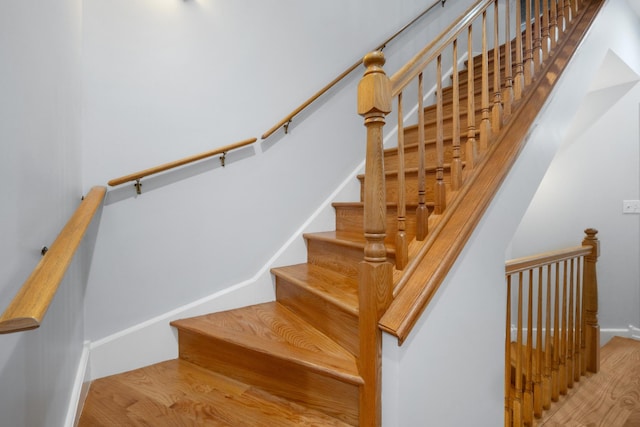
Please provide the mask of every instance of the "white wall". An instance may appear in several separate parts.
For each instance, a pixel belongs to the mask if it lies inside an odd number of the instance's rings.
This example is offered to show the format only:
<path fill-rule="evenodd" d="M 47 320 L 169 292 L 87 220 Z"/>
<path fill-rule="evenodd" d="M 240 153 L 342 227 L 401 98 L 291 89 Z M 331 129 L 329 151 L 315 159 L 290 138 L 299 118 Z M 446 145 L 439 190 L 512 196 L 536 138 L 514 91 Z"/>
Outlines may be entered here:
<path fill-rule="evenodd" d="M 0 226 L 2 267 L 0 271 L 0 310 L 4 310 L 39 260 L 42 246 L 51 244 L 80 201 L 82 190 L 80 181 L 81 133 L 80 92 L 81 4 L 79 0 L 42 1 L 27 0 L 0 3 L 0 139 L 2 147 L 0 158 Z M 62 283 L 41 327 L 36 330 L 0 336 L 0 424 L 8 426 L 64 426 L 68 405 L 74 401 L 74 382 L 83 350 L 83 319 L 82 302 L 86 281 L 86 269 L 77 258 Z"/>
<path fill-rule="evenodd" d="M 638 28 L 634 15 L 628 16 L 627 6 L 622 2 L 610 1 L 599 17 L 558 83 L 553 96 L 537 119 L 523 151 L 455 265 L 405 343 L 399 347 L 393 337 L 385 335 L 383 346 L 383 425 L 391 427 L 421 425 L 449 427 L 472 424 L 483 427 L 491 427 L 503 424 L 504 386 L 504 334 L 505 304 L 504 267 L 505 255 L 510 256 L 517 251 L 511 240 L 555 155 L 570 130 L 569 126 L 598 71 L 594 64 L 600 64 L 611 46 L 622 40 L 628 40 L 628 52 L 638 52 L 638 39 L 634 34 Z M 581 242 L 583 224 L 570 233 L 569 246 Z M 636 146 L 632 163 L 638 160 L 637 143 L 638 98 L 632 112 L 636 118 Z M 558 213 L 545 211 L 544 223 L 554 222 Z M 590 205 L 580 207 L 587 211 L 604 195 L 600 194 L 590 199 Z M 629 179 L 637 181 L 637 165 Z M 600 134 L 599 144 L 609 139 Z M 616 211 L 621 208 L 621 202 L 616 202 Z M 612 245 L 604 243 L 603 252 Z M 586 226 L 600 226 L 589 221 Z M 637 197 L 637 192 L 627 197 Z M 534 232 L 542 232 L 538 226 Z"/>
<path fill-rule="evenodd" d="M 361 69 L 293 123 L 289 136 L 280 132 L 255 146 L 228 155 L 225 169 L 215 159 L 160 177 L 143 180 L 142 195 L 136 197 L 131 184 L 108 192 L 87 293 L 87 337 L 94 342 L 92 353 L 94 377 L 169 357 L 177 351 L 168 322 L 172 316 L 193 315 L 193 304 L 225 296 L 213 306 L 221 309 L 274 298 L 269 266 L 304 261 L 306 255 L 301 230 L 333 229 L 331 209 L 322 209 L 344 182 L 357 183 L 353 176 L 364 159 L 364 128 L 356 110 L 356 86 Z M 158 1 L 93 0 L 84 7 L 84 133 L 83 182 L 87 186 L 138 170 L 250 137 L 259 136 L 299 104 L 426 7 L 423 1 L 327 2 L 244 1 L 220 2 L 212 0 Z M 422 30 L 416 30 L 385 48 L 390 72 L 451 21 L 442 14 L 457 16 L 470 2 L 466 1 L 435 8 Z M 123 355 L 117 342 L 130 344 L 134 335 L 139 344 L 133 357 Z M 167 342 L 172 350 L 149 351 L 149 342 Z M 357 186 L 348 186 L 338 197 L 358 198 Z M 231 295 L 229 289 L 245 288 Z M 149 326 L 156 332 L 140 332 Z"/>
<path fill-rule="evenodd" d="M 590 66 L 598 71 L 573 123 L 537 192 L 513 239 L 512 253 L 514 257 L 581 243 L 583 229 L 590 227 L 598 229 L 601 242 L 601 256 L 598 263 L 599 293 L 599 323 L 606 334 L 605 339 L 615 331 L 623 331 L 630 326 L 640 327 L 640 214 L 622 214 L 622 200 L 640 199 L 640 18 L 623 2 L 613 2 L 618 6 L 608 12 L 614 24 L 605 31 L 611 34 L 606 51 L 600 51 Z"/>

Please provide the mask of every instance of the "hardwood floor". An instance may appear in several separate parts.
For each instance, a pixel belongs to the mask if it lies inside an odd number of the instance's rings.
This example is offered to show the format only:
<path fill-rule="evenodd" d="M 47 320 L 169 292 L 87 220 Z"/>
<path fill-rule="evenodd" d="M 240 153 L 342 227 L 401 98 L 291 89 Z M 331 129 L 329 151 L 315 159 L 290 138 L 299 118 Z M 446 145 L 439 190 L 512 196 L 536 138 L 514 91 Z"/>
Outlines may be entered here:
<path fill-rule="evenodd" d="M 269 394 L 259 389 L 212 372 L 180 359 L 168 361 L 122 374 L 106 377 L 93 382 L 78 427 L 149 426 L 159 427 L 194 426 L 260 426 L 264 427 L 307 426 L 346 426 L 347 424 L 320 412 Z"/>
<path fill-rule="evenodd" d="M 619 337 L 615 337 L 601 349 L 601 371 L 597 374 L 584 378 L 572 389 L 546 412 L 538 426 L 549 427 L 636 427 L 640 426 L 640 341 Z"/>

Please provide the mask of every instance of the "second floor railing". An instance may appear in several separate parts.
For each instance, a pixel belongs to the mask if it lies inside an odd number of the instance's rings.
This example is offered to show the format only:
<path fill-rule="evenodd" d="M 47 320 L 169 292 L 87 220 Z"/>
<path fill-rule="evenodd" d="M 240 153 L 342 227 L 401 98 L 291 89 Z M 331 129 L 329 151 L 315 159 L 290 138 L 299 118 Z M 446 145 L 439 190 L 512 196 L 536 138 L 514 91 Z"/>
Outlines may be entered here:
<path fill-rule="evenodd" d="M 544 409 L 549 409 L 552 401 L 556 401 L 588 372 L 598 372 L 600 347 L 598 317 L 598 291 L 596 264 L 599 254 L 599 243 L 596 229 L 587 229 L 583 245 L 507 261 L 505 270 L 507 291 L 506 306 L 505 355 L 505 427 L 528 425 L 533 425 L 534 418 L 541 418 Z"/>

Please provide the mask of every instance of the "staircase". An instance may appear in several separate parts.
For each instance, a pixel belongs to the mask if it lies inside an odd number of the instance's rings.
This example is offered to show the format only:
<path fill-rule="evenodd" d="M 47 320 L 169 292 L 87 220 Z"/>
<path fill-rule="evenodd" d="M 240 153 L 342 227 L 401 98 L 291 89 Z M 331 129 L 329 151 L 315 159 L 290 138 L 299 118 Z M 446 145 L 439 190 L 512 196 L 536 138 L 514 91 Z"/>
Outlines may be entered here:
<path fill-rule="evenodd" d="M 304 235 L 308 250 L 306 263 L 274 268 L 276 300 L 272 302 L 170 322 L 179 332 L 179 359 L 93 381 L 80 421 L 80 426 L 115 425 L 250 425 L 278 426 L 301 425 L 380 425 L 380 377 L 381 327 L 403 339 L 415 320 L 400 320 L 401 329 L 394 326 L 395 313 L 405 300 L 415 301 L 413 280 L 423 285 L 433 276 L 420 268 L 424 254 L 437 249 L 439 236 L 446 237 L 456 208 L 473 189 L 473 185 L 482 185 L 482 173 L 491 175 L 497 183 L 495 188 L 473 197 L 482 197 L 486 206 L 500 182 L 518 151 L 508 163 L 502 159 L 499 142 L 510 127 L 489 137 L 496 148 L 474 156 L 475 146 L 466 144 L 457 145 L 455 131 L 443 131 L 442 123 L 452 123 L 455 115 L 465 126 L 464 135 L 482 140 L 482 124 L 487 117 L 485 80 L 493 80 L 493 66 L 486 59 L 494 54 L 487 51 L 474 59 L 473 77 L 467 80 L 468 70 L 459 71 L 460 87 L 439 90 L 442 108 L 435 105 L 424 108 L 424 125 L 407 126 L 402 133 L 404 149 L 384 149 L 384 222 L 387 232 L 374 244 L 366 239 L 376 234 L 367 228 L 367 185 L 371 185 L 371 175 L 360 176 L 362 199 L 351 203 L 335 203 L 336 219 L 335 230 Z M 467 94 L 467 81 L 475 81 L 473 114 L 478 129 L 466 130 L 468 97 L 454 95 L 457 91 Z M 465 188 L 455 183 L 455 161 L 460 161 Z M 514 118 L 518 107 L 541 108 L 527 97 L 527 102 L 513 103 Z M 426 158 L 424 186 L 421 190 L 421 144 Z M 421 204 L 431 214 L 423 225 L 417 213 Z M 518 126 L 526 130 L 535 116 L 522 117 Z M 361 283 L 392 283 L 382 290 Z M 493 154 L 500 165 L 497 171 L 489 171 Z M 463 246 L 469 232 L 460 232 L 457 245 Z M 431 230 L 428 238 L 418 236 L 424 226 Z M 404 248 L 397 238 L 399 230 L 407 243 Z M 417 317 L 429 298 L 413 311 Z M 461 108 L 453 106 L 456 97 Z M 439 212 L 446 204 L 448 211 Z M 424 143 L 420 142 L 423 127 Z M 437 198 L 446 193 L 444 201 Z"/>

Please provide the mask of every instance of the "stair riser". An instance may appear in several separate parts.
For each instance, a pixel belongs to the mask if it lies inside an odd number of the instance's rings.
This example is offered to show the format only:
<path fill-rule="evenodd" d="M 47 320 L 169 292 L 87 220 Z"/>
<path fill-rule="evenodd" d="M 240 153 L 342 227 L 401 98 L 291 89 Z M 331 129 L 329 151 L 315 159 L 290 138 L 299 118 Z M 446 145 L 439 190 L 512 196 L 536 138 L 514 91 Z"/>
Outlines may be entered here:
<path fill-rule="evenodd" d="M 307 240 L 308 258 L 309 263 L 317 265 L 334 270 L 349 277 L 358 277 L 359 267 L 359 263 L 364 259 L 364 252 L 363 248 L 346 246 L 329 241 L 311 239 Z M 395 259 L 392 254 L 388 254 L 388 259 L 391 263 L 395 263 Z"/>
<path fill-rule="evenodd" d="M 418 145 L 413 144 L 405 148 L 405 168 L 417 168 L 419 165 L 419 160 Z M 398 155 L 397 150 L 385 150 L 385 155 L 384 162 L 385 170 L 398 170 Z M 436 150 L 435 143 L 428 143 L 425 147 L 425 163 L 428 165 L 434 165 L 436 162 Z M 443 147 L 444 163 L 451 163 L 453 156 L 453 149 L 450 139 L 444 141 Z M 464 159 L 465 153 L 465 144 L 463 143 L 466 139 L 466 133 L 464 139 L 461 135 L 460 154 L 461 159 Z M 417 129 L 412 129 L 405 132 L 411 134 L 409 140 L 417 140 Z"/>
<path fill-rule="evenodd" d="M 299 316 L 316 327 L 356 356 L 359 354 L 358 324 L 358 318 L 323 299 L 311 292 L 294 284 L 283 278 L 276 277 L 276 299 L 282 304 Z"/>
<path fill-rule="evenodd" d="M 408 205 L 418 205 L 418 180 L 417 171 L 412 172 L 407 172 L 405 176 L 405 198 Z M 397 175 L 391 174 L 386 176 L 385 180 L 386 192 L 386 197 L 388 202 L 393 202 L 397 201 L 398 193 Z M 425 188 L 426 202 L 429 203 L 434 201 L 434 188 L 436 183 L 435 178 L 435 172 L 431 171 L 427 171 L 425 175 Z M 443 180 L 448 187 L 450 183 L 449 171 L 445 169 Z M 363 190 L 364 186 L 363 180 L 361 180 L 361 199 L 363 196 Z"/>
<path fill-rule="evenodd" d="M 364 211 L 362 206 L 352 207 L 336 207 L 336 231 L 343 231 L 356 232 L 362 234 L 364 233 Z M 398 225 L 397 210 L 394 206 L 387 209 L 386 224 L 387 235 L 385 241 L 389 243 L 394 243 Z M 412 211 L 407 211 L 405 222 L 405 230 L 408 240 L 410 240 L 415 237 L 416 229 L 415 217 Z"/>
<path fill-rule="evenodd" d="M 418 140 L 418 130 L 417 126 L 405 127 L 405 144 L 417 144 Z M 425 121 L 425 130 L 424 134 L 427 141 L 436 139 L 436 126 L 435 121 L 429 121 Z M 453 134 L 452 123 L 451 117 L 443 119 L 443 139 L 451 139 Z M 460 131 L 461 141 L 463 141 L 468 131 L 467 114 L 460 114 Z M 478 111 L 475 116 L 475 128 L 478 129 L 482 119 L 482 115 L 481 111 Z"/>
<path fill-rule="evenodd" d="M 319 374 L 306 367 L 284 361 L 271 355 L 253 351 L 224 341 L 181 330 L 179 336 L 180 358 L 205 368 L 256 386 L 277 395 L 319 410 L 353 425 L 358 424 L 358 413 L 353 411 L 358 405 L 359 386 Z"/>

